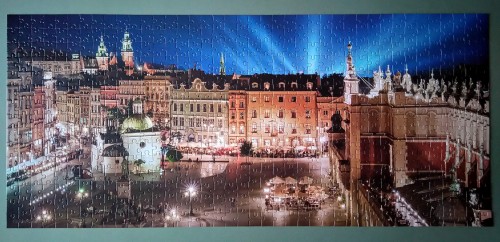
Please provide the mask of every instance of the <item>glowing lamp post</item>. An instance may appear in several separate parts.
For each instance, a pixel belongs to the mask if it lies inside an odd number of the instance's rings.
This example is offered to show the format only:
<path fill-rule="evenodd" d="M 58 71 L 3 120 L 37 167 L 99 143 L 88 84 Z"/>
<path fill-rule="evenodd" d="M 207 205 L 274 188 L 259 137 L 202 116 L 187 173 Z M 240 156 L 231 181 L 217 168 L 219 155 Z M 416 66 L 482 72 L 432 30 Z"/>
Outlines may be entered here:
<path fill-rule="evenodd" d="M 189 197 L 190 211 L 189 215 L 192 216 L 194 215 L 193 210 L 192 203 L 192 199 L 197 193 L 196 188 L 193 186 L 189 186 L 187 190 L 185 191 L 184 195 L 187 197 Z"/>
<path fill-rule="evenodd" d="M 50 221 L 52 218 L 52 217 L 48 212 L 47 210 L 43 210 L 41 215 L 39 215 L 36 217 L 36 221 L 40 221 L 42 223 L 42 227 L 44 227 L 46 222 Z"/>

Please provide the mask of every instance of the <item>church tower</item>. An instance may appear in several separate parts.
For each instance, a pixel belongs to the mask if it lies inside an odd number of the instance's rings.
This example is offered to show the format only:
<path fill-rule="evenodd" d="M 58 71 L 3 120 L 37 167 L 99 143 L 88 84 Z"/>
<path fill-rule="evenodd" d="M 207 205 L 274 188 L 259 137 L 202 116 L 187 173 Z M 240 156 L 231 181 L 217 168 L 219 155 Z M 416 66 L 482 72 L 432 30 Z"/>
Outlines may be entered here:
<path fill-rule="evenodd" d="M 225 54 L 221 53 L 220 62 L 220 69 L 219 73 L 220 75 L 224 75 L 226 74 L 225 70 L 224 55 Z"/>
<path fill-rule="evenodd" d="M 103 37 L 101 34 L 100 43 L 98 49 L 96 53 L 96 59 L 98 64 L 98 68 L 99 70 L 104 71 L 108 70 L 109 56 L 107 49 L 104 43 Z"/>
<path fill-rule="evenodd" d="M 125 64 L 125 68 L 124 68 L 127 75 L 131 75 L 133 72 L 134 68 L 133 51 L 132 46 L 132 42 L 130 38 L 130 34 L 127 30 L 124 34 L 124 37 L 122 41 L 122 47 L 121 51 L 122 59 Z"/>
<path fill-rule="evenodd" d="M 353 64 L 353 59 L 351 53 L 352 45 L 350 41 L 347 46 L 348 50 L 348 54 L 346 60 L 347 69 L 346 70 L 344 80 L 344 95 L 345 103 L 350 104 L 351 104 L 352 100 L 352 96 L 355 95 L 359 94 L 359 80 L 356 73 L 355 68 Z"/>

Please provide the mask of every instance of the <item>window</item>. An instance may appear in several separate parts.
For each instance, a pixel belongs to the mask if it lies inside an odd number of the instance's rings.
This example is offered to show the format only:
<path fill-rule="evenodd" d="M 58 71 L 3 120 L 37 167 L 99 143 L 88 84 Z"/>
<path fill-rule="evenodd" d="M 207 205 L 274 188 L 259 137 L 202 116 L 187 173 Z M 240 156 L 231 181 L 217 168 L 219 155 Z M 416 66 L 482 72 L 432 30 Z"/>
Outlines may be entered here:
<path fill-rule="evenodd" d="M 308 96 L 305 97 L 305 102 L 310 102 L 311 100 L 312 99 Z"/>
<path fill-rule="evenodd" d="M 286 88 L 285 87 L 285 83 L 284 82 L 280 82 L 279 84 L 279 88 L 282 89 Z"/>
<path fill-rule="evenodd" d="M 296 97 L 294 96 L 291 97 L 291 102 L 296 102 Z"/>
<path fill-rule="evenodd" d="M 328 110 L 324 110 L 323 113 L 324 116 L 328 116 Z"/>
<path fill-rule="evenodd" d="M 201 127 L 201 119 L 197 118 L 196 119 L 196 127 Z"/>
<path fill-rule="evenodd" d="M 212 104 L 210 104 L 210 112 L 214 112 L 214 105 Z"/>
<path fill-rule="evenodd" d="M 291 118 L 296 118 L 296 112 L 297 111 L 293 110 L 291 112 Z"/>
<path fill-rule="evenodd" d="M 296 128 L 292 128 L 292 134 L 296 134 L 297 133 L 297 129 Z"/>
<path fill-rule="evenodd" d="M 174 103 L 173 108 L 174 110 L 172 111 L 177 111 L 177 105 L 178 104 Z"/>
<path fill-rule="evenodd" d="M 189 125 L 190 127 L 194 127 L 194 119 L 193 118 L 189 118 Z"/>
<path fill-rule="evenodd" d="M 307 134 L 311 134 L 311 126 L 308 124 L 305 125 L 306 131 L 305 133 Z"/>
<path fill-rule="evenodd" d="M 184 110 L 183 111 L 184 107 L 183 109 L 184 105 L 182 104 L 180 104 L 180 111 L 183 112 Z"/>
<path fill-rule="evenodd" d="M 284 97 L 283 96 L 279 96 L 278 98 L 278 102 L 283 102 L 284 101 Z"/>
<path fill-rule="evenodd" d="M 193 112 L 194 110 L 194 104 L 190 104 L 190 112 Z"/>
<path fill-rule="evenodd" d="M 270 146 L 271 144 L 269 139 L 265 139 L 264 142 L 265 146 Z"/>
<path fill-rule="evenodd" d="M 284 114 L 284 112 L 281 108 L 278 112 L 278 118 L 283 118 Z"/>
<path fill-rule="evenodd" d="M 305 112 L 305 116 L 307 119 L 311 118 L 310 112 L 311 114 L 310 110 L 306 110 Z"/>
<path fill-rule="evenodd" d="M 257 125 L 258 124 L 254 123 L 252 125 L 252 133 L 256 133 L 257 131 Z"/>
<path fill-rule="evenodd" d="M 235 102 L 233 101 L 231 101 L 231 108 L 235 108 Z"/>
<path fill-rule="evenodd" d="M 179 121 L 179 126 L 183 127 L 184 125 L 184 117 L 180 117 L 179 119 L 180 123 Z"/>
<path fill-rule="evenodd" d="M 220 104 L 218 104 L 218 112 L 221 113 L 222 111 L 222 105 Z"/>
<path fill-rule="evenodd" d="M 252 97 L 251 101 L 254 102 L 258 101 L 257 100 L 257 98 L 256 97 Z"/>
<path fill-rule="evenodd" d="M 270 124 L 265 124 L 265 133 L 270 133 Z"/>
<path fill-rule="evenodd" d="M 252 110 L 252 118 L 257 118 L 257 111 L 256 110 Z"/>
<path fill-rule="evenodd" d="M 257 147 L 258 142 L 257 139 L 258 138 L 253 138 L 251 139 L 252 145 L 253 147 Z"/>
<path fill-rule="evenodd" d="M 243 119 L 244 119 L 244 112 L 240 112 L 240 117 L 238 118 Z"/>
<path fill-rule="evenodd" d="M 269 102 L 270 100 L 269 96 L 264 96 L 264 100 L 265 102 Z"/>
<path fill-rule="evenodd" d="M 231 133 L 234 134 L 236 133 L 236 126 L 233 124 L 231 127 Z"/>
<path fill-rule="evenodd" d="M 279 124 L 278 127 L 278 131 L 280 134 L 284 133 L 284 124 Z"/>
<path fill-rule="evenodd" d="M 174 117 L 173 120 L 173 124 L 174 126 L 178 126 L 178 117 Z"/>
<path fill-rule="evenodd" d="M 200 112 L 200 104 L 197 104 L 197 112 Z"/>
<path fill-rule="evenodd" d="M 258 83 L 257 82 L 253 82 L 252 84 L 252 88 L 258 88 Z"/>
<path fill-rule="evenodd" d="M 231 119 L 235 119 L 235 112 L 231 112 Z"/>
<path fill-rule="evenodd" d="M 240 124 L 239 131 L 240 134 L 244 134 L 244 125 L 242 124 Z"/>
<path fill-rule="evenodd" d="M 207 112 L 207 105 L 205 104 L 203 104 L 203 112 Z"/>
<path fill-rule="evenodd" d="M 270 118 L 270 110 L 265 110 L 264 117 L 266 118 Z"/>
<path fill-rule="evenodd" d="M 244 108 L 244 102 L 242 101 L 240 101 L 239 108 Z"/>
<path fill-rule="evenodd" d="M 269 90 L 270 88 L 270 83 L 266 82 L 265 84 L 264 82 L 264 88 L 265 90 Z"/>
<path fill-rule="evenodd" d="M 292 88 L 297 88 L 298 84 L 297 86 L 297 82 L 292 82 L 291 85 Z"/>
<path fill-rule="evenodd" d="M 219 128 L 222 128 L 222 122 L 223 124 L 222 119 L 218 119 L 217 122 Z"/>
<path fill-rule="evenodd" d="M 308 90 L 312 90 L 313 86 L 313 83 L 311 82 L 307 82 L 307 88 Z"/>

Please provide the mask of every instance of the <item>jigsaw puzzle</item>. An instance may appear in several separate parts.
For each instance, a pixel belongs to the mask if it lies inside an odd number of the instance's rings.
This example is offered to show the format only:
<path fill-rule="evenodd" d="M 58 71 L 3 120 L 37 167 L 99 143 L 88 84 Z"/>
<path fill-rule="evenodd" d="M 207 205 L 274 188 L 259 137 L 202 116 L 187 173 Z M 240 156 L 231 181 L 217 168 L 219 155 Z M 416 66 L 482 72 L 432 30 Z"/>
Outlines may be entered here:
<path fill-rule="evenodd" d="M 8 73 L 7 185 L 7 228 L 96 228 L 169 227 L 278 226 L 492 226 L 492 208 L 490 154 L 490 130 L 489 23 L 487 14 L 388 15 L 164 16 L 129 15 L 8 15 Z"/>

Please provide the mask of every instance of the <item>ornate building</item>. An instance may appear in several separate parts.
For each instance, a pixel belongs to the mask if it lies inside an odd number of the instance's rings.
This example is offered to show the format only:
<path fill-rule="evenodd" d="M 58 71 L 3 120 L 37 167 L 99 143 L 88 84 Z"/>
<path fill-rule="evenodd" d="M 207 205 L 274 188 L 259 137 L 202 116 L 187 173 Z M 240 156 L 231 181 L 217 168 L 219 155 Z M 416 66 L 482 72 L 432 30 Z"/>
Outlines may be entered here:
<path fill-rule="evenodd" d="M 118 91 L 116 95 L 117 102 L 119 108 L 125 108 L 129 105 L 129 101 L 130 102 L 137 99 L 138 98 L 142 100 L 145 98 L 145 92 L 144 81 L 142 80 L 120 80 L 119 83 L 118 87 Z"/>
<path fill-rule="evenodd" d="M 96 58 L 98 66 L 98 69 L 102 71 L 107 71 L 109 66 L 108 67 L 109 61 L 109 55 L 107 51 L 107 49 L 104 43 L 103 37 L 101 34 L 100 43 L 98 49 L 96 53 Z"/>
<path fill-rule="evenodd" d="M 155 123 L 162 124 L 166 125 L 169 121 L 170 117 L 170 102 L 172 86 L 169 80 L 169 77 L 161 76 L 147 76 L 144 80 L 144 91 L 145 95 L 144 112 L 151 114 L 153 119 Z"/>
<path fill-rule="evenodd" d="M 171 118 L 171 132 L 179 134 L 178 145 L 187 145 L 188 142 L 197 142 L 196 147 L 221 147 L 227 145 L 228 137 L 228 117 L 228 100 L 229 84 L 226 84 L 222 90 L 215 83 L 210 90 L 205 86 L 205 82 L 197 77 L 192 83 L 190 88 L 186 88 L 185 84 L 181 84 L 179 89 L 172 89 L 172 98 L 170 110 Z"/>
<path fill-rule="evenodd" d="M 129 32 L 127 30 L 124 34 L 124 39 L 123 37 L 122 43 L 121 54 L 122 60 L 125 64 L 124 70 L 127 75 L 132 75 L 134 71 L 134 53 L 132 47 L 132 43 Z"/>
<path fill-rule="evenodd" d="M 250 87 L 247 93 L 247 140 L 251 141 L 254 148 L 269 149 L 272 147 L 285 150 L 317 150 L 317 134 L 316 129 L 317 125 L 316 98 L 316 76 L 296 75 L 298 76 L 275 76 L 276 80 L 250 80 Z"/>
<path fill-rule="evenodd" d="M 343 174 L 339 168 L 348 165 L 350 179 L 336 181 L 351 189 L 347 195 L 351 202 L 350 206 L 353 224 L 363 225 L 370 222 L 354 215 L 359 214 L 368 214 L 367 207 L 362 204 L 363 197 L 357 188 L 359 180 L 378 185 L 382 184 L 380 189 L 385 190 L 387 185 L 398 189 L 408 202 L 421 209 L 421 223 L 425 224 L 436 219 L 447 220 L 436 213 L 429 213 L 432 207 L 438 212 L 460 197 L 455 195 L 466 191 L 471 197 L 475 189 L 481 190 L 483 209 L 488 209 L 488 194 L 490 165 L 489 130 L 489 102 L 480 82 L 464 81 L 459 89 L 456 81 L 451 86 L 446 81 L 434 79 L 434 73 L 428 81 L 421 80 L 417 83 L 413 82 L 407 70 L 403 76 L 398 72 L 393 76 L 389 66 L 384 74 L 380 69 L 374 73 L 374 84 L 370 93 L 366 95 L 358 92 L 359 79 L 355 72 L 351 50 L 352 46 L 349 42 L 348 49 L 344 97 L 345 109 L 342 113 L 345 129 L 344 137 L 337 136 L 332 142 L 331 156 L 337 173 Z M 432 188 L 433 181 L 445 186 Z M 457 211 L 465 208 L 455 204 Z M 338 139 L 345 139 L 345 143 L 339 142 Z M 444 201 L 439 204 L 435 201 Z"/>

